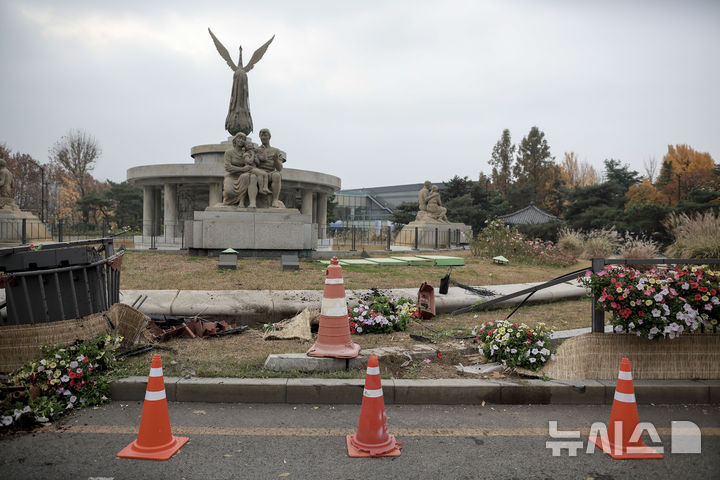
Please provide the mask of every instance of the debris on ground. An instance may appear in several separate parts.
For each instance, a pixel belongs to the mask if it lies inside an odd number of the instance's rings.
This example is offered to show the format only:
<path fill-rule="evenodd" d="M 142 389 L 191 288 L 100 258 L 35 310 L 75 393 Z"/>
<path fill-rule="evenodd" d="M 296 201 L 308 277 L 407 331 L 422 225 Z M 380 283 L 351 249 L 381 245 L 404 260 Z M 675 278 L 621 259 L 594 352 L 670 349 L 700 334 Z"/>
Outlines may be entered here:
<path fill-rule="evenodd" d="M 197 317 L 187 319 L 183 317 L 164 315 L 149 315 L 148 327 L 155 341 L 165 341 L 172 337 L 203 338 L 228 334 L 240 333 L 248 328 L 247 326 L 239 326 L 222 321 L 215 322 L 202 320 Z"/>
<path fill-rule="evenodd" d="M 491 374 L 495 372 L 500 372 L 504 371 L 505 367 L 498 363 L 494 362 L 494 363 L 479 364 L 467 366 L 465 366 L 461 363 L 455 366 L 457 370 L 466 373 L 476 374 L 483 375 Z"/>
<path fill-rule="evenodd" d="M 313 318 L 317 317 L 319 313 L 317 309 L 307 308 L 294 317 L 273 324 L 263 335 L 263 340 L 286 340 L 290 339 L 311 340 L 312 338 L 310 325 Z"/>

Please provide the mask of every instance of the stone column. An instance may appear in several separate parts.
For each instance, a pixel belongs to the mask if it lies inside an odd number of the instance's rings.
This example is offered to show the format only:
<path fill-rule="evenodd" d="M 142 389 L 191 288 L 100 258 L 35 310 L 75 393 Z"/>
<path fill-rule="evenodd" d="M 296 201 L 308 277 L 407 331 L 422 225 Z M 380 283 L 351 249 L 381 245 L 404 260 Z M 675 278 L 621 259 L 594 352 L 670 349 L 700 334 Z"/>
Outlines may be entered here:
<path fill-rule="evenodd" d="M 212 207 L 222 202 L 222 183 L 212 183 L 208 185 L 209 191 L 209 206 Z"/>
<path fill-rule="evenodd" d="M 157 187 L 153 187 L 153 211 L 154 229 L 152 234 L 159 237 L 160 233 L 161 203 L 161 190 Z"/>
<path fill-rule="evenodd" d="M 313 194 L 312 190 L 306 188 L 306 189 L 302 190 L 302 198 L 301 213 L 304 215 L 313 215 Z"/>
<path fill-rule="evenodd" d="M 327 205 L 328 195 L 325 193 L 320 193 L 320 191 L 317 195 L 317 220 L 319 227 L 319 238 L 326 238 L 327 218 Z"/>
<path fill-rule="evenodd" d="M 313 198 L 312 219 L 312 223 L 317 225 L 318 221 L 318 208 L 317 193 L 313 193 Z"/>
<path fill-rule="evenodd" d="M 177 229 L 177 184 L 169 183 L 164 183 L 164 215 L 165 237 L 166 241 L 174 239 L 178 232 Z"/>
<path fill-rule="evenodd" d="M 143 236 L 151 236 L 152 234 L 153 217 L 154 209 L 153 186 L 143 186 L 143 230 L 142 232 Z"/>

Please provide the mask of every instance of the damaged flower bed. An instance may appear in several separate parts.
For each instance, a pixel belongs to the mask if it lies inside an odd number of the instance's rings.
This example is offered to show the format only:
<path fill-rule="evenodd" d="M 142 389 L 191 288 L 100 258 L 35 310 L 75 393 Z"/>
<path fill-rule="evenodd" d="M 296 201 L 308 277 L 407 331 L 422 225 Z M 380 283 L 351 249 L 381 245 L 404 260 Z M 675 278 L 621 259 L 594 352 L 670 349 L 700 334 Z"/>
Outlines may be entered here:
<path fill-rule="evenodd" d="M 66 346 L 43 346 L 43 358 L 30 363 L 16 371 L 11 377 L 12 386 L 3 387 L 4 398 L 0 399 L 0 424 L 3 429 L 16 428 L 27 428 L 38 422 L 43 423 L 57 419 L 69 410 L 80 407 L 98 405 L 109 401 L 109 377 L 116 364 L 115 354 L 122 340 L 119 336 L 102 335 L 93 339 Z"/>
<path fill-rule="evenodd" d="M 532 329 L 524 323 L 512 323 L 507 320 L 484 322 L 480 328 L 475 330 L 477 340 L 481 343 L 480 350 L 487 359 L 512 368 L 524 368 L 535 371 L 543 367 L 548 360 L 555 359 L 555 347 L 550 343 L 552 331 L 547 329 L 544 323 L 540 322 Z"/>
<path fill-rule="evenodd" d="M 348 309 L 350 332 L 354 334 L 381 333 L 390 333 L 394 331 L 403 331 L 407 329 L 408 322 L 412 319 L 420 319 L 419 308 L 411 298 L 402 298 L 393 299 L 381 294 L 375 290 L 372 294 L 360 300 L 357 306 Z"/>

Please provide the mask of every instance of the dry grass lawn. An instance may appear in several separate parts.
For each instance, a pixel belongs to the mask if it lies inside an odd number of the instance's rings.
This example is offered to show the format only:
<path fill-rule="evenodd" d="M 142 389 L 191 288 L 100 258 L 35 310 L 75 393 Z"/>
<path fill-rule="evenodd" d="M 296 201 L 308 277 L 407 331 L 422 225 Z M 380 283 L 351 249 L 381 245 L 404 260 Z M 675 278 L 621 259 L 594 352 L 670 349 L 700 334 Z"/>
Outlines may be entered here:
<path fill-rule="evenodd" d="M 305 353 L 313 343 L 294 340 L 263 341 L 260 329 L 250 329 L 241 334 L 216 338 L 198 339 L 175 338 L 161 345 L 165 373 L 170 376 L 280 377 L 295 376 L 318 376 L 296 372 L 274 372 L 261 368 L 270 353 Z M 455 353 L 463 348 L 476 350 L 477 346 L 471 339 L 453 338 L 470 336 L 473 327 L 485 321 L 504 319 L 512 310 L 507 309 L 465 314 L 457 316 L 445 315 L 417 324 L 412 322 L 406 331 L 387 335 L 373 334 L 351 336 L 353 340 L 364 348 L 395 346 L 409 346 L 419 342 L 409 335 L 426 337 L 424 342 L 443 354 L 442 358 L 433 358 L 430 364 L 420 360 L 402 368 L 397 360 L 385 365 L 388 376 L 399 378 L 452 378 L 461 376 L 453 366 L 459 362 L 469 365 L 478 359 Z M 533 326 L 542 321 L 555 330 L 585 327 L 590 326 L 590 312 L 591 304 L 588 299 L 522 307 L 510 318 L 517 323 L 523 322 Z M 123 371 L 125 375 L 147 375 L 152 354 L 157 351 L 126 359 Z M 363 378 L 365 371 L 359 370 L 327 375 L 333 377 Z"/>
<path fill-rule="evenodd" d="M 237 271 L 217 269 L 217 258 L 196 257 L 179 254 L 129 251 L 124 256 L 121 278 L 121 289 L 258 290 L 262 289 L 285 290 L 323 289 L 325 266 L 314 260 L 300 260 L 300 271 L 282 272 L 279 258 L 240 258 Z M 277 372 L 266 370 L 261 366 L 270 353 L 303 353 L 311 347 L 313 343 L 292 340 L 264 341 L 260 329 L 250 329 L 241 334 L 207 339 L 173 339 L 158 346 L 160 350 L 128 358 L 119 374 L 147 376 L 152 353 L 162 353 L 165 375 L 172 376 L 283 377 L 302 376 L 326 376 L 344 378 L 364 378 L 365 372 L 361 370 L 317 375 L 298 372 Z M 408 346 L 420 342 L 430 345 L 444 355 L 432 358 L 429 364 L 420 359 L 402 367 L 403 359 L 390 359 L 382 366 L 385 376 L 400 378 L 451 378 L 462 376 L 453 366 L 459 362 L 468 365 L 477 361 L 477 356 L 457 353 L 464 349 L 477 354 L 477 346 L 472 339 L 459 339 L 451 337 L 468 337 L 473 327 L 485 321 L 506 318 L 511 309 L 458 315 L 443 315 L 422 323 L 430 329 L 411 322 L 407 331 L 386 335 L 353 335 L 353 341 L 365 348 L 389 346 Z M 395 267 L 357 266 L 342 267 L 346 289 L 391 288 L 417 288 L 424 280 L 438 288 L 443 276 L 449 272 L 455 281 L 476 286 L 546 281 L 569 271 L 585 267 L 586 263 L 557 268 L 521 265 L 497 265 L 488 260 L 473 257 L 469 251 L 457 251 L 449 254 L 464 257 L 466 265 L 461 267 L 402 266 Z M 590 300 L 579 300 L 524 307 L 513 315 L 512 320 L 533 326 L 540 321 L 557 330 L 590 326 Z M 373 256 L 390 256 L 385 252 L 371 252 Z M 426 337 L 420 341 L 410 335 Z"/>
<path fill-rule="evenodd" d="M 323 289 L 325 266 L 315 260 L 300 260 L 300 271 L 282 271 L 279 258 L 240 258 L 237 270 L 218 270 L 216 257 L 195 257 L 181 254 L 129 251 L 124 256 L 121 277 L 121 289 L 176 289 L 199 290 L 255 290 L 270 289 L 274 290 Z M 463 284 L 477 286 L 546 281 L 569 271 L 590 266 L 586 261 L 571 266 L 555 268 L 514 264 L 498 265 L 489 260 L 473 257 L 469 251 L 456 251 L 448 255 L 464 257 L 466 265 L 459 267 L 421 266 L 343 266 L 343 273 L 346 289 L 391 288 L 417 288 L 424 281 L 438 287 L 442 277 L 450 271 L 452 279 Z M 372 254 L 378 257 L 390 255 Z"/>

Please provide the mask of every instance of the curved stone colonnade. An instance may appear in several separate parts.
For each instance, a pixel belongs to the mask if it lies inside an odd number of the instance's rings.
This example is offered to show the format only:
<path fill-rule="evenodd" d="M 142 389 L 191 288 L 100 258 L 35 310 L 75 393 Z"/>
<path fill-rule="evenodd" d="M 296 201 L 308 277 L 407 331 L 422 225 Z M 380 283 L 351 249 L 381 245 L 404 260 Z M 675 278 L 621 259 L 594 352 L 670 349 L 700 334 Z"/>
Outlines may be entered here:
<path fill-rule="evenodd" d="M 194 160 L 194 164 L 164 164 L 133 167 L 127 170 L 127 181 L 143 190 L 143 237 L 159 235 L 161 222 L 165 228 L 164 237 L 169 243 L 180 243 L 181 222 L 193 217 L 182 217 L 179 208 L 179 197 L 181 192 L 185 204 L 193 205 L 191 210 L 203 210 L 207 207 L 222 203 L 222 185 L 225 172 L 223 165 L 223 154 L 232 146 L 228 143 L 193 146 L 190 153 Z M 317 172 L 288 168 L 283 168 L 280 198 L 288 208 L 294 208 L 299 202 L 301 214 L 312 216 L 312 223 L 323 225 L 327 223 L 327 202 L 329 195 L 340 189 L 341 181 L 338 177 Z M 170 239 L 179 239 L 175 242 Z"/>

